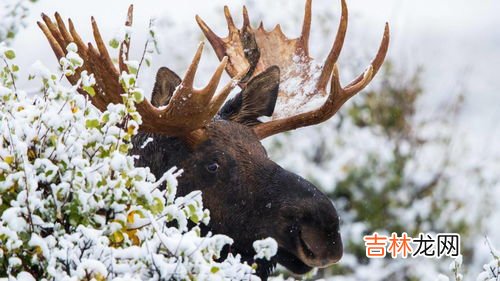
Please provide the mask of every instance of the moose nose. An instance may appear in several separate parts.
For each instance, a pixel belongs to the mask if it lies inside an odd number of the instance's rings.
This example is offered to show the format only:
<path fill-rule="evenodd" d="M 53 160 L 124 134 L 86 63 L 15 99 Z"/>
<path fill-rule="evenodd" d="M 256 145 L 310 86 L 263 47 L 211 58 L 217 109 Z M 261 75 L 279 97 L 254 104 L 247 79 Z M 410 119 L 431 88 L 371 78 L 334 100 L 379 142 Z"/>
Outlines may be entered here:
<path fill-rule="evenodd" d="M 339 261 L 343 254 L 342 242 L 338 231 L 328 233 L 316 227 L 308 225 L 301 226 L 300 241 L 299 255 L 303 256 L 303 261 L 311 267 L 327 267 Z"/>
<path fill-rule="evenodd" d="M 339 230 L 339 218 L 337 212 L 330 199 L 311 183 L 299 176 L 282 169 L 280 172 L 274 175 L 279 177 L 284 189 L 286 189 L 288 194 L 284 209 L 292 223 L 298 230 L 296 238 L 296 252 L 298 257 L 306 264 L 311 267 L 326 267 L 339 261 L 343 254 L 343 249 L 341 237 Z"/>

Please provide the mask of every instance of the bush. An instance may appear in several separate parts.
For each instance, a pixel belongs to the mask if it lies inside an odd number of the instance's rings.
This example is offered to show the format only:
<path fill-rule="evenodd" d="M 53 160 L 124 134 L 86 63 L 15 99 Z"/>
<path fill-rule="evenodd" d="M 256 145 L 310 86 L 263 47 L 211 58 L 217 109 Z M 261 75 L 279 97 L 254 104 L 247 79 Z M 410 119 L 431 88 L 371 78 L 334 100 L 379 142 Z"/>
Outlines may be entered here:
<path fill-rule="evenodd" d="M 184 197 L 176 197 L 176 178 L 182 171 L 172 168 L 157 180 L 148 169 L 134 167 L 134 156 L 127 155 L 131 148 L 131 139 L 137 132 L 141 119 L 135 110 L 135 103 L 143 98 L 142 93 L 135 85 L 135 75 L 124 74 L 121 78 L 127 93 L 123 98 L 125 104 L 111 105 L 101 114 L 85 97 L 76 91 L 83 88 L 92 95 L 93 77 L 84 72 L 77 86 L 67 87 L 60 83 L 63 76 L 56 75 L 38 63 L 31 78 L 41 81 L 41 94 L 29 97 L 15 86 L 15 76 L 19 69 L 12 62 L 15 57 L 15 51 L 2 45 L 0 49 L 0 60 L 6 62 L 0 74 L 0 275 L 27 280 L 99 280 L 164 279 L 183 280 L 254 279 L 252 266 L 240 263 L 240 258 L 229 255 L 225 261 L 215 261 L 224 245 L 230 244 L 233 240 L 223 235 L 201 236 L 199 225 L 209 223 L 209 211 L 203 208 L 201 192 L 194 192 Z M 64 73 L 70 74 L 83 63 L 76 53 L 76 45 L 69 45 L 67 58 L 61 60 Z M 196 226 L 187 228 L 189 221 Z"/>
<path fill-rule="evenodd" d="M 21 0 L 11 1 L 7 0 L 0 4 L 0 42 L 10 42 L 15 36 L 21 27 L 25 26 L 25 19 L 29 13 L 29 9 L 30 3 L 38 2 L 35 0 Z"/>

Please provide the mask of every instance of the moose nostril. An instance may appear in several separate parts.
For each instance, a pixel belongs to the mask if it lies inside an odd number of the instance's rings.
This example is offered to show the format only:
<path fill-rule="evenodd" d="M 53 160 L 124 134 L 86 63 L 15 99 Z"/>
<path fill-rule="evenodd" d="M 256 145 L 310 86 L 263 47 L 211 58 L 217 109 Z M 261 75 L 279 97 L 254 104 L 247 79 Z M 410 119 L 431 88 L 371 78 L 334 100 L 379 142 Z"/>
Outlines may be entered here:
<path fill-rule="evenodd" d="M 320 267 L 328 266 L 339 261 L 343 254 L 342 243 L 339 235 L 332 235 L 332 231 L 325 231 L 320 228 L 306 225 L 302 225 L 300 233 L 300 250 L 305 258 L 305 262 L 311 265 L 311 266 Z"/>
<path fill-rule="evenodd" d="M 315 253 L 313 249 L 312 248 L 303 237 L 301 233 L 299 237 L 301 245 L 305 253 L 308 257 L 313 258 L 315 257 Z"/>

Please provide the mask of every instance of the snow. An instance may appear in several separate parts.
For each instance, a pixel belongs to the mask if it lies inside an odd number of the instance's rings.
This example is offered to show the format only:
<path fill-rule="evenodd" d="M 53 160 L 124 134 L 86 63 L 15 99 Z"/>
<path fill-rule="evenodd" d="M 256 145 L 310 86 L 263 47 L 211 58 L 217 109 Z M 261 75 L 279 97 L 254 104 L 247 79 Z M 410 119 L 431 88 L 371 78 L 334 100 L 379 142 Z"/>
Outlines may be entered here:
<path fill-rule="evenodd" d="M 106 276 L 107 276 L 108 272 L 104 264 L 96 260 L 83 259 L 81 263 L 78 266 L 76 272 L 76 276 L 82 279 L 90 277 L 90 278 L 101 279 Z"/>
<path fill-rule="evenodd" d="M 149 137 L 148 137 L 141 146 L 140 148 L 143 149 L 150 143 L 154 140 L 153 138 Z"/>
<path fill-rule="evenodd" d="M 23 271 L 18 274 L 16 279 L 19 281 L 35 281 L 36 279 L 29 273 L 25 271 Z"/>
<path fill-rule="evenodd" d="M 278 246 L 277 242 L 273 238 L 269 237 L 262 240 L 260 240 L 254 241 L 253 246 L 257 254 L 253 257 L 256 259 L 262 259 L 271 260 L 272 257 L 276 255 L 278 250 Z"/>
<path fill-rule="evenodd" d="M 450 281 L 449 277 L 445 276 L 447 275 L 439 274 L 436 281 Z"/>
<path fill-rule="evenodd" d="M 3 212 L 2 217 L 2 221 L 6 222 L 9 229 L 16 232 L 22 232 L 26 230 L 27 228 L 27 224 L 26 222 L 20 215 L 22 211 L 21 208 L 17 207 L 13 207 L 8 209 Z"/>
<path fill-rule="evenodd" d="M 62 65 L 63 73 L 68 76 L 75 74 L 75 70 L 80 67 L 83 66 L 84 61 L 83 60 L 77 53 L 78 49 L 77 45 L 74 43 L 70 43 L 66 48 L 67 52 L 67 56 L 60 58 L 60 62 L 61 67 Z"/>
<path fill-rule="evenodd" d="M 318 92 L 316 87 L 322 70 L 322 65 L 314 61 L 306 62 L 299 56 L 295 56 L 293 59 L 295 63 L 282 74 L 280 88 L 280 94 L 278 97 L 277 106 L 273 115 L 273 119 L 278 119 L 297 114 L 310 111 L 318 108 L 325 102 L 328 91 Z"/>

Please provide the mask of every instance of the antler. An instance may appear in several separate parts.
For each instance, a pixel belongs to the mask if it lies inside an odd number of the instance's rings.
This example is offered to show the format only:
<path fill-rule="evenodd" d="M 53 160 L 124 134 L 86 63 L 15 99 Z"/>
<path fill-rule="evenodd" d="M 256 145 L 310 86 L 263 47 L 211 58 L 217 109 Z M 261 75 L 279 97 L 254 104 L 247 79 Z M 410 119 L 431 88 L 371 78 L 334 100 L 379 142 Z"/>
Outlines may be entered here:
<path fill-rule="evenodd" d="M 155 133 L 171 136 L 182 136 L 194 142 L 204 137 L 198 129 L 203 128 L 215 115 L 228 95 L 237 83 L 231 81 L 227 84 L 215 95 L 216 90 L 221 78 L 223 71 L 227 64 L 228 58 L 222 58 L 220 64 L 215 71 L 207 86 L 201 89 L 193 89 L 193 83 L 203 49 L 203 43 L 200 43 L 193 60 L 180 84 L 175 91 L 170 101 L 166 106 L 158 107 L 153 106 L 147 99 L 137 105 L 137 109 L 142 117 L 143 123 L 139 129 L 144 132 Z M 69 18 L 69 31 L 60 15 L 55 13 L 56 24 L 48 16 L 42 15 L 43 23 L 37 22 L 47 38 L 57 58 L 61 59 L 67 54 L 66 46 L 71 43 L 77 44 L 79 55 L 84 59 L 84 65 L 72 76 L 67 77 L 71 84 L 76 85 L 81 77 L 81 72 L 85 70 L 94 74 L 96 81 L 96 94 L 89 97 L 91 101 L 99 110 L 104 111 L 109 103 L 122 103 L 121 95 L 125 92 L 120 82 L 120 73 L 129 72 L 125 62 L 128 58 L 130 42 L 128 37 L 121 45 L 119 59 L 119 70 L 114 64 L 106 47 L 96 22 L 92 17 L 93 34 L 97 47 L 96 49 L 91 43 L 85 44 L 74 28 L 73 22 Z M 129 7 L 126 25 L 130 26 L 132 22 L 133 6 Z M 246 72 L 242 70 L 241 74 L 235 74 L 234 79 L 241 79 Z M 87 95 L 83 90 L 79 89 L 80 93 Z"/>
<path fill-rule="evenodd" d="M 341 0 L 342 12 L 337 34 L 332 47 L 323 65 L 319 67 L 313 64 L 314 60 L 309 56 L 308 44 L 311 24 L 311 0 L 307 0 L 301 36 L 295 39 L 290 39 L 285 36 L 278 25 L 270 32 L 264 30 L 262 22 L 256 30 L 251 27 L 247 9 L 243 7 L 243 26 L 240 30 L 236 28 L 228 8 L 224 10 L 230 34 L 225 38 L 218 37 L 206 24 L 200 17 L 196 17 L 197 22 L 216 52 L 220 60 L 225 56 L 230 57 L 226 70 L 231 77 L 245 68 L 250 68 L 251 78 L 272 65 L 276 65 L 280 67 L 282 75 L 280 79 L 280 90 L 278 101 L 281 107 L 287 106 L 300 110 L 307 110 L 306 104 L 314 98 L 327 96 L 326 100 L 319 108 L 294 115 L 282 117 L 279 110 L 272 115 L 274 120 L 254 126 L 254 130 L 261 139 L 282 132 L 320 123 L 332 117 L 345 102 L 368 85 L 382 65 L 388 50 L 389 40 L 389 27 L 386 23 L 383 38 L 376 56 L 364 73 L 360 75 L 345 87 L 341 87 L 338 71 L 336 64 L 342 48 L 347 28 L 348 12 L 345 0 Z M 331 87 L 329 94 L 326 89 L 331 78 Z M 298 104 L 294 104 L 297 98 L 303 99 Z"/>

